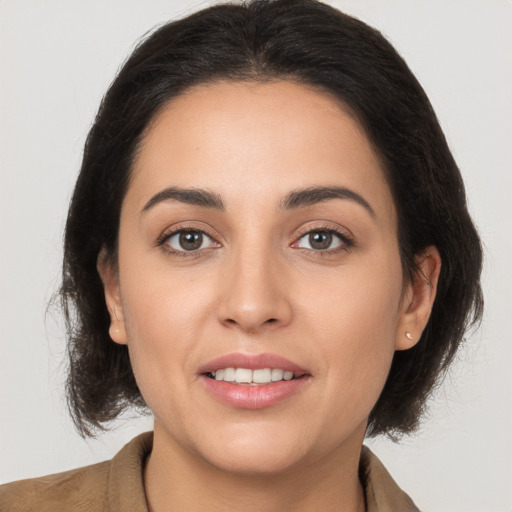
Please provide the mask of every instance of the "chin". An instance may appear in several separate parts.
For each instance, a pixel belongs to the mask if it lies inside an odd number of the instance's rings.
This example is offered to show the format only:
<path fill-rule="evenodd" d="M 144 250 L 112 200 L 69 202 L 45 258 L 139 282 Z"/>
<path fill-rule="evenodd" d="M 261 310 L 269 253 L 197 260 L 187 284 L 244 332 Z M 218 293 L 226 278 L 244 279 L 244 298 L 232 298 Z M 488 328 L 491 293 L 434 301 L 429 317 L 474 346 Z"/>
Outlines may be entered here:
<path fill-rule="evenodd" d="M 194 443 L 192 450 L 214 467 L 227 472 L 245 475 L 268 475 L 286 472 L 307 457 L 307 447 L 304 441 L 304 436 L 281 424 L 268 424 L 256 422 L 251 425 L 243 422 L 238 424 L 226 426 L 228 428 L 216 427 L 201 436 L 195 437 L 201 441 Z"/>
<path fill-rule="evenodd" d="M 218 469 L 228 473 L 235 473 L 239 475 L 253 476 L 267 476 L 281 474 L 291 470 L 302 461 L 304 455 L 299 447 L 285 446 L 263 446 L 254 444 L 245 447 L 237 446 L 223 446 L 224 449 L 217 452 L 207 454 L 209 463 Z"/>

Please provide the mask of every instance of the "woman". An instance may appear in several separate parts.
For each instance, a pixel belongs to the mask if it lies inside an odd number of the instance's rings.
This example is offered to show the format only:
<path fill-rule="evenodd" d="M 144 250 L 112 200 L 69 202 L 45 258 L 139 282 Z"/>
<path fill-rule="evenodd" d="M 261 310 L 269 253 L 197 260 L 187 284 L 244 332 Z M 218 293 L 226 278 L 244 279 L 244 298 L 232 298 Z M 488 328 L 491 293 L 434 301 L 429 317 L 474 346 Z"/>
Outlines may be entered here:
<path fill-rule="evenodd" d="M 70 361 L 69 396 L 76 425 L 86 436 L 115 418 L 127 406 L 149 407 L 155 418 L 154 435 L 138 437 L 109 462 L 44 479 L 10 484 L 2 489 L 0 503 L 8 510 L 74 509 L 145 510 L 253 509 L 258 510 L 417 510 L 412 500 L 401 491 L 374 455 L 362 446 L 364 435 L 398 435 L 415 430 L 430 391 L 453 358 L 467 326 L 480 318 L 482 303 L 480 287 L 481 248 L 467 210 L 461 177 L 425 94 L 400 57 L 377 31 L 316 1 L 280 1 L 216 6 L 160 28 L 135 50 L 108 91 L 89 136 L 67 223 L 62 297 L 68 320 Z"/>

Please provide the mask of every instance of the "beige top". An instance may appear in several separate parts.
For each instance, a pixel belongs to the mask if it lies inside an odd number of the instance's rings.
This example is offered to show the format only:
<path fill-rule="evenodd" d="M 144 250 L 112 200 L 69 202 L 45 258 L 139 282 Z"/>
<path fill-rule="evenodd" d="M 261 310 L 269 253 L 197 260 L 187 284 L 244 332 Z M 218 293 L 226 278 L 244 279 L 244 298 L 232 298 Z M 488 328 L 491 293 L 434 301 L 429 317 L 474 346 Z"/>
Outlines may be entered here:
<path fill-rule="evenodd" d="M 43 477 L 13 482 L 0 486 L 0 512 L 148 512 L 143 483 L 143 470 L 146 458 L 151 451 L 153 436 L 151 431 L 138 436 L 126 445 L 112 460 L 73 470 Z M 361 457 L 361 473 L 363 477 L 368 512 L 414 512 L 419 510 L 408 496 L 397 485 L 378 458 L 364 445 Z"/>

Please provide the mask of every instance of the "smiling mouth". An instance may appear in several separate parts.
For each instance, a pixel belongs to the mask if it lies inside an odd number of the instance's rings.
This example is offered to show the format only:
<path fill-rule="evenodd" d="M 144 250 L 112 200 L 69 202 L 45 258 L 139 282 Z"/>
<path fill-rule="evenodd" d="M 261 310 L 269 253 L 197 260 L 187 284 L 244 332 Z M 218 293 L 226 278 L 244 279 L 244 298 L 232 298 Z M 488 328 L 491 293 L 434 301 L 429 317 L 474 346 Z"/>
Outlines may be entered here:
<path fill-rule="evenodd" d="M 312 376 L 307 370 L 284 358 L 273 354 L 266 353 L 254 355 L 239 353 L 232 353 L 218 358 L 205 364 L 199 368 L 199 374 L 206 389 L 211 395 L 222 403 L 232 408 L 239 409 L 257 410 L 275 406 L 287 400 L 307 388 Z"/>
<path fill-rule="evenodd" d="M 250 385 L 254 386 L 261 385 L 266 385 L 282 381 L 288 381 L 297 379 L 303 376 L 303 375 L 277 368 L 265 368 L 259 369 L 237 368 L 229 367 L 227 368 L 221 368 L 205 374 L 208 378 L 218 381 L 222 381 L 234 384 L 243 385 Z"/>

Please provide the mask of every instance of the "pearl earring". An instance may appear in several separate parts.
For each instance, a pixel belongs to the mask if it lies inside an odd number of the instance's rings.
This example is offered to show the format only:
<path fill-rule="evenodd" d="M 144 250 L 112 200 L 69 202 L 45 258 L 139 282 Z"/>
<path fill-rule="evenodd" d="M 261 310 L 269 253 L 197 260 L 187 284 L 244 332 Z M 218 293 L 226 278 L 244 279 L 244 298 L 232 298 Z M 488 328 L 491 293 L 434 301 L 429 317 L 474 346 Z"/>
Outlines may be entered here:
<path fill-rule="evenodd" d="M 414 339 L 413 338 L 413 337 L 409 331 L 406 331 L 405 334 L 406 338 L 410 340 Z"/>

